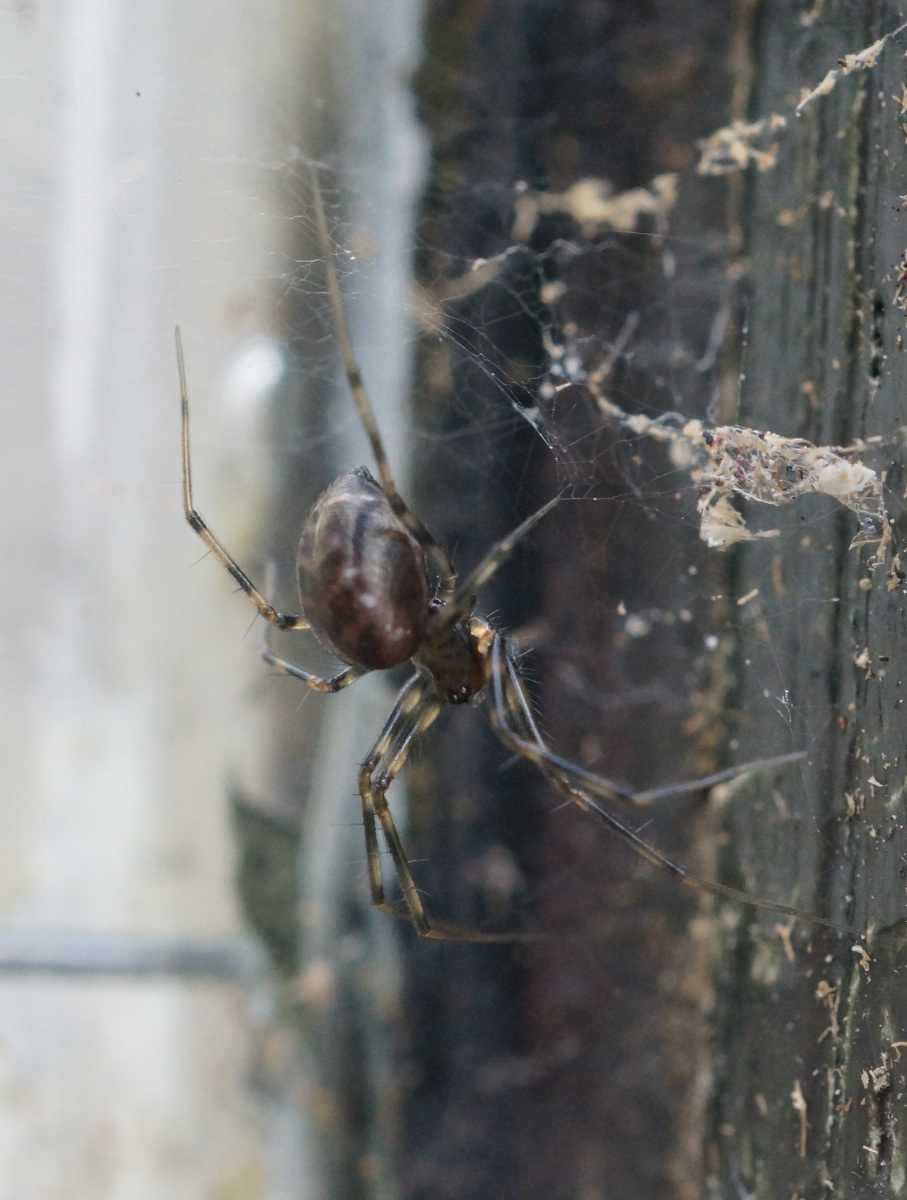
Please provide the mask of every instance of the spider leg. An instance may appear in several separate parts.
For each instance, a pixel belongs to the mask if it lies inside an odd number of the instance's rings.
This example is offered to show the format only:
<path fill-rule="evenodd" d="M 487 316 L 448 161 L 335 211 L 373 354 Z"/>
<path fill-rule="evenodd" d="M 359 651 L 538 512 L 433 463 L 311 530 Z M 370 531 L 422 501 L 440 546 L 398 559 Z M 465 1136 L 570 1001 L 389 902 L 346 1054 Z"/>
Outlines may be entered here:
<path fill-rule="evenodd" d="M 756 771 L 766 770 L 804 759 L 807 755 L 804 750 L 756 760 L 725 769 L 704 777 L 634 793 L 633 798 L 635 803 L 646 804 L 666 796 L 702 790 Z"/>
<path fill-rule="evenodd" d="M 475 603 L 476 592 L 493 575 L 506 560 L 518 543 L 540 519 L 546 515 L 561 499 L 558 495 L 532 514 L 506 536 L 493 545 L 473 571 L 457 586 L 456 591 L 449 603 L 436 615 L 432 624 L 435 631 L 440 632 L 451 627 L 469 615 Z"/>
<path fill-rule="evenodd" d="M 643 791 L 633 791 L 602 776 L 587 770 L 551 751 L 545 744 L 533 722 L 532 727 L 533 736 L 521 735 L 527 744 L 517 751 L 532 759 L 540 766 L 542 760 L 552 768 L 560 771 L 576 785 L 606 799 L 618 798 L 642 806 L 670 795 L 696 792 L 759 770 L 771 769 L 804 758 L 806 752 L 800 751 L 740 764 L 706 776 Z M 525 699 L 518 672 L 509 651 L 500 648 L 501 636 L 496 634 L 491 653 L 493 678 L 503 674 L 502 660 L 506 661 L 507 673 L 511 680 L 506 689 L 516 688 Z M 531 713 L 527 710 L 528 719 L 532 721 Z"/>
<path fill-rule="evenodd" d="M 379 908 L 399 916 L 399 910 L 388 901 L 385 893 L 376 824 L 380 820 L 387 845 L 393 859 L 409 914 L 420 933 L 424 935 L 430 927 L 413 879 L 399 835 L 385 799 L 385 792 L 405 760 L 410 746 L 420 730 L 420 724 L 424 719 L 426 728 L 440 710 L 439 702 L 424 711 L 428 681 L 417 672 L 404 686 L 379 737 L 359 770 L 359 789 L 362 802 L 366 847 L 372 903 Z"/>
<path fill-rule="evenodd" d="M 606 797 L 634 801 L 635 793 L 601 776 L 596 775 L 557 755 L 548 748 L 536 725 L 527 696 L 515 664 L 501 634 L 493 633 L 489 658 L 491 671 L 492 699 L 491 713 L 496 732 L 507 747 L 531 761 L 551 779 L 559 779 L 569 786 L 575 780 L 578 784 Z"/>
<path fill-rule="evenodd" d="M 332 677 L 321 677 L 277 656 L 270 648 L 270 627 L 265 625 L 261 652 L 263 660 L 281 673 L 301 680 L 314 690 L 323 693 L 335 693 L 351 684 L 361 677 L 365 672 L 359 668 L 348 666 Z"/>
<path fill-rule="evenodd" d="M 191 475 L 189 405 L 184 359 L 180 331 L 178 327 L 174 330 L 181 392 L 183 493 L 184 511 L 187 522 L 203 541 L 217 561 L 226 568 L 242 590 L 252 600 L 259 612 L 266 620 L 282 629 L 305 629 L 310 626 L 303 616 L 280 613 L 256 587 L 212 531 L 194 507 Z"/>
<path fill-rule="evenodd" d="M 532 761 L 553 784 L 580 807 L 602 819 L 606 825 L 629 843 L 635 851 L 652 864 L 667 871 L 684 884 L 699 891 L 783 915 L 800 918 L 850 936 L 863 937 L 864 933 L 786 905 L 756 898 L 739 890 L 701 878 L 673 861 L 650 843 L 641 838 L 635 830 L 599 804 L 585 790 L 574 783 L 571 776 L 584 777 L 583 772 L 547 750 L 537 728 L 519 673 L 500 635 L 496 635 L 491 654 L 493 704 L 492 715 L 496 730 L 506 746 Z M 615 789 L 616 795 L 633 800 L 634 794 L 623 789 Z M 606 781 L 597 780 L 604 791 Z"/>
<path fill-rule="evenodd" d="M 402 841 L 386 800 L 387 789 L 403 765 L 414 741 L 428 728 L 443 707 L 443 703 L 433 692 L 429 681 L 418 672 L 404 686 L 380 736 L 360 768 L 359 781 L 372 903 L 377 907 L 396 916 L 409 916 L 420 936 L 435 939 L 495 943 L 537 941 L 539 935 L 516 933 L 488 933 L 465 930 L 435 919 L 427 914 L 413 877 Z M 403 893 L 406 912 L 388 901 L 385 890 L 377 833 L 379 823 Z"/>
<path fill-rule="evenodd" d="M 418 518 L 410 510 L 397 491 L 371 402 L 366 389 L 354 350 L 342 297 L 324 209 L 317 169 L 312 163 L 312 175 L 317 229 L 320 247 L 325 266 L 326 277 L 336 333 L 349 386 L 371 447 L 384 493 L 393 510 L 414 536 L 440 577 L 442 600 L 452 596 L 456 586 L 456 576 L 449 558 Z"/>

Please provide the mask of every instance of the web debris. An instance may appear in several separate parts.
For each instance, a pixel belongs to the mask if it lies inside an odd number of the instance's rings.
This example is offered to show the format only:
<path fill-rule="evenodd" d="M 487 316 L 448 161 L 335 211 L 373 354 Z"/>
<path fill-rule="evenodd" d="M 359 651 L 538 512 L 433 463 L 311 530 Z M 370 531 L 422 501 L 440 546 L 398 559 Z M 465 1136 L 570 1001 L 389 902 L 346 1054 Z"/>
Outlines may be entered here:
<path fill-rule="evenodd" d="M 524 186 L 520 188 L 515 203 L 515 217 L 512 233 L 515 242 L 526 242 L 530 238 L 540 215 L 559 213 L 571 216 L 580 227 L 583 235 L 587 239 L 606 229 L 621 232 L 631 232 L 637 228 L 640 217 L 650 216 L 658 228 L 677 202 L 678 176 L 675 172 L 655 176 L 648 187 L 639 187 L 618 193 L 608 179 L 586 178 L 579 180 L 563 192 L 537 191 Z"/>
<path fill-rule="evenodd" d="M 752 122 L 737 120 L 715 131 L 708 137 L 700 140 L 696 143 L 701 152 L 697 173 L 704 175 L 721 175 L 743 170 L 752 162 L 759 171 L 768 171 L 775 166 L 780 143 L 776 140 L 764 148 L 759 148 L 756 143 L 765 139 L 765 135 L 784 129 L 787 124 L 786 118 L 774 112 L 768 117 Z"/>
<path fill-rule="evenodd" d="M 737 119 L 696 143 L 702 154 L 696 170 L 701 175 L 719 175 L 744 170 L 753 162 L 759 171 L 768 171 L 775 166 L 780 144 L 777 140 L 765 146 L 758 145 L 766 136 L 786 128 L 788 120 L 782 115 L 773 113 L 769 116 L 750 123 Z M 829 94 L 840 80 L 854 72 L 874 67 L 887 42 L 907 29 L 907 22 L 859 52 L 846 55 L 839 61 L 839 66 L 829 71 L 815 89 L 804 88 L 794 112 L 799 114 L 816 99 Z M 811 24 L 812 20 L 803 20 L 802 24 Z"/>
<path fill-rule="evenodd" d="M 603 416 L 639 436 L 646 436 L 665 445 L 674 467 L 687 472 L 697 490 L 701 538 L 710 548 L 724 550 L 739 542 L 780 536 L 780 530 L 752 531 L 741 512 L 730 503 L 734 494 L 762 504 L 780 506 L 809 494 L 829 495 L 859 516 L 860 525 L 851 545 L 879 544 L 876 562 L 880 561 L 893 533 L 883 494 L 884 477 L 860 461 L 860 456 L 886 439 L 879 436 L 857 441 L 848 447 L 818 446 L 807 440 L 739 426 L 706 427 L 701 420 L 691 420 L 678 427 L 674 413 L 653 419 L 643 414 L 628 414 L 604 393 L 602 385 L 613 368 L 614 352 L 595 370 L 587 373 L 579 358 L 548 338 L 547 347 L 551 363 L 550 376 L 587 387 Z M 548 383 L 552 393 L 559 385 Z"/>
<path fill-rule="evenodd" d="M 775 433 L 734 426 L 705 429 L 700 421 L 690 421 L 681 432 L 692 444 L 704 447 L 707 463 L 690 473 L 699 490 L 700 537 L 712 548 L 723 549 L 739 541 L 755 537 L 779 536 L 778 529 L 755 534 L 748 529 L 740 512 L 729 503 L 733 493 L 770 506 L 788 503 L 806 494 L 827 494 L 858 515 L 861 526 L 851 545 L 887 541 L 891 531 L 882 496 L 882 478 L 857 458 L 878 438 L 845 447 L 822 447 L 800 438 L 788 438 Z"/>
<path fill-rule="evenodd" d="M 874 67 L 883 48 L 890 39 L 907 29 L 907 23 L 893 30 L 865 49 L 855 54 L 845 55 L 839 62 L 839 67 L 829 71 L 820 83 L 813 90 L 805 89 L 795 111 L 799 113 L 816 98 L 829 94 L 834 88 L 839 80 L 855 71 Z"/>
<path fill-rule="evenodd" d="M 635 329 L 636 315 L 631 314 L 603 364 L 587 375 L 579 356 L 545 335 L 552 378 L 587 386 L 604 416 L 631 431 L 664 443 L 675 466 L 688 472 L 699 494 L 700 536 L 711 548 L 724 549 L 742 541 L 781 536 L 779 529 L 752 531 L 732 501 L 734 495 L 776 507 L 808 494 L 827 494 L 859 516 L 859 529 L 851 545 L 878 544 L 872 565 L 881 562 L 892 538 L 892 524 L 883 498 L 884 477 L 859 460 L 866 451 L 886 440 L 877 436 L 846 446 L 819 446 L 807 440 L 739 426 L 706 427 L 701 421 L 690 421 L 679 428 L 673 415 L 656 419 L 628 414 L 602 393 L 601 386 Z M 631 232 L 648 216 L 659 235 L 666 232 L 668 216 L 677 202 L 679 176 L 673 173 L 656 176 L 649 185 L 618 193 L 608 179 L 583 178 L 562 192 L 542 192 L 518 184 L 511 236 L 515 245 L 493 260 L 479 260 L 472 271 L 453 285 L 452 293 L 469 294 L 497 276 L 506 257 L 530 240 L 540 216 L 557 213 L 571 216 L 587 241 L 602 231 Z M 751 123 L 737 119 L 696 143 L 701 152 L 697 172 L 702 175 L 721 175 L 743 170 L 753 163 L 762 172 L 775 167 L 781 141 L 771 136 L 788 128 L 788 119 L 777 112 Z M 907 21 L 861 51 L 844 56 L 814 89 L 803 89 L 795 114 L 800 113 L 814 100 L 831 92 L 842 77 L 874 67 L 887 43 L 907 29 Z M 907 250 L 897 276 L 894 304 L 907 310 Z M 519 410 L 541 435 L 537 408 Z M 818 0 L 802 23 L 809 26 L 817 19 L 824 0 Z M 543 399 L 559 390 L 550 379 L 540 390 Z M 559 285 L 548 284 L 553 293 L 542 298 L 550 304 Z M 785 214 L 781 224 L 791 224 L 798 214 Z M 823 208 L 832 203 L 830 194 L 818 201 Z"/>

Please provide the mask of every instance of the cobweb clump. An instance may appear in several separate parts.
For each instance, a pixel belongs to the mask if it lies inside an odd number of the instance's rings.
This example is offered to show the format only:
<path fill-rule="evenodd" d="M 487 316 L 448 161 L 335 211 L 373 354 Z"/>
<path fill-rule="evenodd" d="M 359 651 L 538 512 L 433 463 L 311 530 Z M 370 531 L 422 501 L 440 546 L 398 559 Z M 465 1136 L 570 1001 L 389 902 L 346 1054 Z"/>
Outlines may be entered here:
<path fill-rule="evenodd" d="M 883 497 L 883 481 L 877 472 L 858 459 L 880 437 L 845 447 L 818 446 L 805 439 L 785 437 L 776 433 L 735 426 L 721 426 L 710 430 L 697 420 L 688 422 L 680 433 L 695 451 L 705 455 L 706 463 L 690 472 L 699 492 L 700 536 L 711 548 L 722 549 L 752 537 L 779 536 L 777 530 L 754 533 L 748 528 L 742 514 L 729 503 L 733 494 L 764 504 L 781 505 L 808 494 L 829 495 L 859 516 L 859 529 L 851 545 L 881 542 L 890 528 Z"/>
<path fill-rule="evenodd" d="M 781 536 L 778 529 L 753 531 L 741 511 L 730 502 L 735 495 L 757 503 L 778 506 L 810 494 L 828 495 L 859 516 L 859 527 L 851 545 L 879 544 L 876 561 L 880 561 L 891 538 L 891 524 L 884 497 L 884 476 L 860 460 L 866 453 L 886 440 L 879 436 L 857 441 L 847 447 L 819 446 L 807 440 L 739 426 L 708 427 L 699 419 L 685 421 L 673 413 L 654 418 L 641 414 L 628 414 L 606 394 L 603 386 L 613 366 L 611 355 L 595 370 L 587 371 L 579 355 L 547 338 L 551 364 L 549 389 L 556 390 L 559 381 L 586 387 L 606 421 L 665 445 L 674 467 L 688 473 L 698 495 L 697 508 L 700 520 L 700 536 L 710 548 L 722 550 L 742 541 Z"/>

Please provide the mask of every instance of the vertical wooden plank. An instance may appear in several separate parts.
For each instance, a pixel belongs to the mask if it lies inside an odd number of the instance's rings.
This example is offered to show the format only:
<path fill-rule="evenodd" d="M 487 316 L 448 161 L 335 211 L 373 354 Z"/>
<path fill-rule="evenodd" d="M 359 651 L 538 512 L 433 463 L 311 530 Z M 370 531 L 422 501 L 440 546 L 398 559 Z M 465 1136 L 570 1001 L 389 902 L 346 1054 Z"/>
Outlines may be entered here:
<path fill-rule="evenodd" d="M 426 116 L 436 133 L 435 172 L 426 206 L 425 278 L 440 287 L 479 259 L 511 251 L 496 283 L 445 309 L 455 346 L 445 372 L 436 344 L 425 339 L 423 397 L 436 451 L 421 481 L 431 522 L 466 564 L 561 485 L 569 497 L 485 590 L 480 607 L 507 628 L 534 621 L 538 649 L 525 660 L 544 730 L 561 754 L 639 788 L 694 775 L 712 767 L 721 742 L 722 665 L 704 641 L 722 612 L 722 568 L 698 542 L 691 495 L 648 447 L 609 431 L 583 388 L 564 390 L 545 430 L 554 435 L 548 448 L 518 411 L 533 408 L 548 365 L 540 329 L 560 335 L 570 319 L 594 362 L 616 340 L 629 317 L 639 320 L 632 358 L 613 385 L 629 410 L 704 416 L 722 379 L 714 365 L 697 369 L 731 289 L 711 248 L 724 239 L 724 196 L 696 187 L 693 144 L 727 117 L 731 90 L 725 56 L 735 30 L 729 5 L 431 5 L 427 57 L 419 82 Z M 697 1196 L 708 1071 L 706 1016 L 710 998 L 708 941 L 695 899 L 648 869 L 543 784 L 528 764 L 511 762 L 472 713 L 454 713 L 440 726 L 420 766 L 417 823 L 421 879 L 440 910 L 462 920 L 524 921 L 551 939 L 535 947 L 412 947 L 409 1007 L 413 1053 L 406 1177 L 409 1197 Z M 517 184 L 553 194 L 584 178 L 609 181 L 615 192 L 646 186 L 661 172 L 687 169 L 670 241 L 601 231 L 585 236 L 564 214 L 540 219 L 525 246 L 513 245 Z M 702 824 L 695 800 L 678 800 L 647 832 L 663 847 L 708 872 L 695 843 Z M 544 297 L 545 284 L 564 285 L 562 303 Z"/>
<path fill-rule="evenodd" d="M 906 1021 L 901 983 L 904 907 L 903 746 L 903 577 L 893 557 L 903 540 L 901 440 L 895 436 L 865 461 L 886 474 L 887 498 L 895 517 L 892 547 L 873 565 L 874 546 L 853 547 L 857 518 L 822 498 L 771 514 L 781 538 L 746 547 L 739 555 L 739 592 L 759 587 L 759 600 L 741 611 L 737 670 L 741 741 L 748 753 L 769 738 L 808 749 L 807 758 L 779 799 L 765 788 L 749 789 L 731 806 L 729 826 L 738 870 L 757 891 L 789 894 L 793 902 L 859 928 L 873 928 L 866 959 L 848 938 L 797 923 L 786 945 L 766 913 L 740 923 L 726 935 L 711 1164 L 714 1195 L 901 1195 L 905 1179 L 904 1144 L 897 1118 L 905 1081 L 897 1047 Z M 903 322 L 895 291 L 903 249 L 904 132 L 902 115 L 903 43 L 900 36 L 878 55 L 878 65 L 840 78 L 833 90 L 811 102 L 784 138 L 776 170 L 754 179 L 745 203 L 751 334 L 741 412 L 754 426 L 827 444 L 892 433 L 904 424 Z M 789 5 L 764 4 L 756 42 L 755 110 L 788 112 L 801 87 L 812 88 L 842 61 L 898 27 L 904 16 L 895 4 L 818 5 L 814 23 Z"/>

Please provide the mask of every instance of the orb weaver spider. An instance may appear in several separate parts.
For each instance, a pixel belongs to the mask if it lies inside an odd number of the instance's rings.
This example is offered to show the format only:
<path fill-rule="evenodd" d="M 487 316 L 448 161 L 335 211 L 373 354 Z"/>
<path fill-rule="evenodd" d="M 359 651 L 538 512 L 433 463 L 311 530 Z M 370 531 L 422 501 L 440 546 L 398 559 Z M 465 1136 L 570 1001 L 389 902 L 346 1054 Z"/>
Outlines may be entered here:
<path fill-rule="evenodd" d="M 415 743 L 447 704 L 489 702 L 492 725 L 507 749 L 531 761 L 556 788 L 627 841 L 640 856 L 697 890 L 789 916 L 798 916 L 841 931 L 835 923 L 695 876 L 640 837 L 634 828 L 598 802 L 615 798 L 641 805 L 665 795 L 701 790 L 750 770 L 776 767 L 803 756 L 797 753 L 766 759 L 679 784 L 638 793 L 590 772 L 550 751 L 539 732 L 511 643 L 474 611 L 478 592 L 520 541 L 559 501 L 556 496 L 494 545 L 464 580 L 459 580 L 448 556 L 398 493 L 368 395 L 355 357 L 343 303 L 317 175 L 313 167 L 315 215 L 335 329 L 349 386 L 376 463 L 378 481 L 364 466 L 338 477 L 315 502 L 301 533 L 296 567 L 303 616 L 280 612 L 253 583 L 194 507 L 191 474 L 188 394 L 180 331 L 175 333 L 182 409 L 183 502 L 186 520 L 267 621 L 263 660 L 321 693 L 336 693 L 367 673 L 411 662 L 416 670 L 402 688 L 384 728 L 358 770 L 371 901 L 378 909 L 409 919 L 422 937 L 480 942 L 537 941 L 535 933 L 469 931 L 437 920 L 426 912 L 385 795 Z M 322 646 L 346 664 L 336 674 L 323 678 L 275 655 L 267 640 L 268 625 L 283 630 L 311 630 Z M 391 903 L 386 892 L 378 836 L 379 825 L 402 891 L 402 904 Z M 429 587 L 428 566 L 438 578 L 434 596 Z"/>

